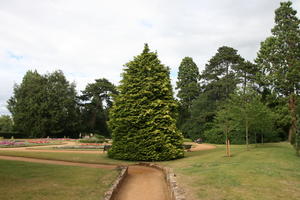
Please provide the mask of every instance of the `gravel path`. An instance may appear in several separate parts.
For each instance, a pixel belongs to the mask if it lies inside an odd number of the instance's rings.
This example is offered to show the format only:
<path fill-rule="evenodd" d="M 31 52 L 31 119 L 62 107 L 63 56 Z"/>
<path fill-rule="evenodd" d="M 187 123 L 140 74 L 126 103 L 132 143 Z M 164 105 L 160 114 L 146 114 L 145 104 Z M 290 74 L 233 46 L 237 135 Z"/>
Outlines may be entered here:
<path fill-rule="evenodd" d="M 170 199 L 166 181 L 163 173 L 159 170 L 151 167 L 139 166 L 129 166 L 128 170 L 128 174 L 123 183 L 114 200 L 168 200 Z"/>
<path fill-rule="evenodd" d="M 200 144 L 192 142 L 188 144 L 192 144 L 193 145 L 191 149 L 191 151 L 197 151 L 208 150 L 216 148 L 216 146 L 211 144 Z"/>

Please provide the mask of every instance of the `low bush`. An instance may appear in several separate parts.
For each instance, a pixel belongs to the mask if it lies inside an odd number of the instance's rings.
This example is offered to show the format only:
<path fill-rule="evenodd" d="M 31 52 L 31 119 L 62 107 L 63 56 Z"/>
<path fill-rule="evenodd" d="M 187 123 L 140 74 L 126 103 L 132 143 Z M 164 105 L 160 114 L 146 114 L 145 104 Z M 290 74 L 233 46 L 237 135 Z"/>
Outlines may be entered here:
<path fill-rule="evenodd" d="M 105 142 L 105 137 L 101 136 L 95 136 L 91 138 L 85 138 L 78 141 L 81 143 L 101 143 Z"/>

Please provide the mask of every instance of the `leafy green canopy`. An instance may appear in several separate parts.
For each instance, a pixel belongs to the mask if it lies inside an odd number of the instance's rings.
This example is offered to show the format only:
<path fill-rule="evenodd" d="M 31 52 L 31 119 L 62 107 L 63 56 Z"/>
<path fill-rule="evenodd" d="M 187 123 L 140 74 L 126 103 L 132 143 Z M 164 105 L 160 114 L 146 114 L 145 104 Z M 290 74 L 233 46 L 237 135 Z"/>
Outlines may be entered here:
<path fill-rule="evenodd" d="M 8 108 L 12 114 L 13 119 L 16 130 L 27 135 L 29 137 L 43 137 L 47 136 L 60 137 L 67 136 L 74 137 L 78 136 L 79 109 L 77 108 L 75 85 L 68 82 L 61 71 L 56 71 L 50 74 L 41 75 L 36 71 L 28 71 L 23 78 L 21 85 L 15 85 L 13 95 L 8 102 Z"/>
<path fill-rule="evenodd" d="M 219 104 L 227 99 L 231 93 L 233 93 L 237 85 L 246 79 L 249 79 L 252 66 L 248 63 L 245 63 L 243 59 L 234 48 L 225 46 L 221 46 L 223 47 L 218 48 L 217 52 L 208 62 L 205 67 L 204 71 L 200 74 L 201 88 L 198 97 L 194 100 L 190 110 L 191 117 L 186 122 L 181 128 L 190 137 L 194 139 L 201 137 L 203 137 L 203 133 L 207 130 L 211 129 L 211 124 L 216 113 L 218 104 Z"/>
<path fill-rule="evenodd" d="M 175 116 L 177 105 L 174 99 L 169 76 L 169 69 L 162 64 L 158 58 L 156 53 L 150 52 L 147 43 L 142 53 L 134 58 L 134 60 L 126 64 L 122 76 L 123 78 L 119 87 L 119 94 L 115 98 L 115 102 L 111 110 L 109 123 L 112 131 L 113 142 L 112 147 L 108 153 L 110 157 L 118 159 L 148 161 L 168 160 L 183 157 L 182 139 L 182 134 L 177 130 Z"/>
<path fill-rule="evenodd" d="M 0 133 L 3 132 L 12 132 L 13 130 L 13 122 L 10 116 L 8 115 L 1 115 L 0 118 Z"/>
<path fill-rule="evenodd" d="M 240 89 L 235 92 L 236 93 L 231 94 L 229 98 L 222 104 L 217 108 L 219 109 L 214 119 L 212 129 L 205 132 L 207 139 L 211 142 L 219 142 L 223 143 L 225 136 L 229 138 L 233 143 L 243 143 L 246 137 L 246 143 L 253 141 L 255 144 L 258 139 L 262 142 L 265 137 L 265 141 L 269 141 L 271 138 L 276 139 L 276 134 L 274 131 L 274 125 L 275 115 L 266 105 L 261 102 L 261 97 L 252 88 L 248 87 L 244 90 Z M 261 138 L 257 138 L 258 135 Z M 221 134 L 223 131 L 224 135 Z"/>

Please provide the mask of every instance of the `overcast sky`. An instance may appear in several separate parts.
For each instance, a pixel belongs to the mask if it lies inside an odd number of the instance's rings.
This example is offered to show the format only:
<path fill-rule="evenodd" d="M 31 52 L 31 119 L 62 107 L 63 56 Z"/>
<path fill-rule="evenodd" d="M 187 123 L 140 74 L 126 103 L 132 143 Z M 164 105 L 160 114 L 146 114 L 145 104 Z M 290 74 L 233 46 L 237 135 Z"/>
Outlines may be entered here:
<path fill-rule="evenodd" d="M 41 73 L 51 72 L 57 69 L 62 69 L 70 83 L 76 81 L 78 91 L 83 90 L 87 83 L 91 83 L 95 79 L 104 77 L 117 85 L 124 65 L 142 51 L 144 43 L 148 43 L 151 50 L 157 51 L 160 59 L 163 63 L 171 68 L 171 76 L 173 85 L 176 81 L 178 67 L 183 57 L 188 56 L 193 58 L 201 71 L 206 63 L 215 53 L 218 47 L 225 45 L 238 49 L 240 55 L 251 61 L 254 59 L 259 48 L 260 42 L 270 35 L 270 31 L 274 24 L 274 10 L 279 7 L 279 0 L 176 0 L 64 0 L 0 0 L 0 114 L 8 114 L 6 107 L 6 102 L 12 94 L 14 83 L 20 83 L 26 71 L 36 69 Z M 293 7 L 300 12 L 300 0 L 294 0 Z"/>

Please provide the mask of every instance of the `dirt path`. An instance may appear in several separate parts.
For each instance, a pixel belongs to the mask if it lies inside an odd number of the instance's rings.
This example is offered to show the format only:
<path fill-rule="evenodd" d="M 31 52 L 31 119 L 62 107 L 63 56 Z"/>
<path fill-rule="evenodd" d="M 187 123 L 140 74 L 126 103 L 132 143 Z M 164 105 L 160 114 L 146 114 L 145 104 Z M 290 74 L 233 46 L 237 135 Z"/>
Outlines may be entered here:
<path fill-rule="evenodd" d="M 191 149 L 191 151 L 197 151 L 208 150 L 216 148 L 216 147 L 215 145 L 207 144 L 200 144 L 192 142 L 187 143 L 185 144 L 189 144 L 193 145 Z"/>
<path fill-rule="evenodd" d="M 154 168 L 141 166 L 129 166 L 128 170 L 128 174 L 123 183 L 114 200 L 169 200 L 170 198 L 168 194 L 168 190 L 166 181 L 164 178 L 164 174 L 159 170 Z"/>
<path fill-rule="evenodd" d="M 8 156 L 0 156 L 0 159 L 5 160 L 21 161 L 26 162 L 37 163 L 52 164 L 59 165 L 72 166 L 76 166 L 94 168 L 112 169 L 114 169 L 118 166 L 114 165 L 98 164 L 83 163 L 73 162 L 64 161 L 52 160 L 43 159 L 29 158 L 22 157 Z"/>

